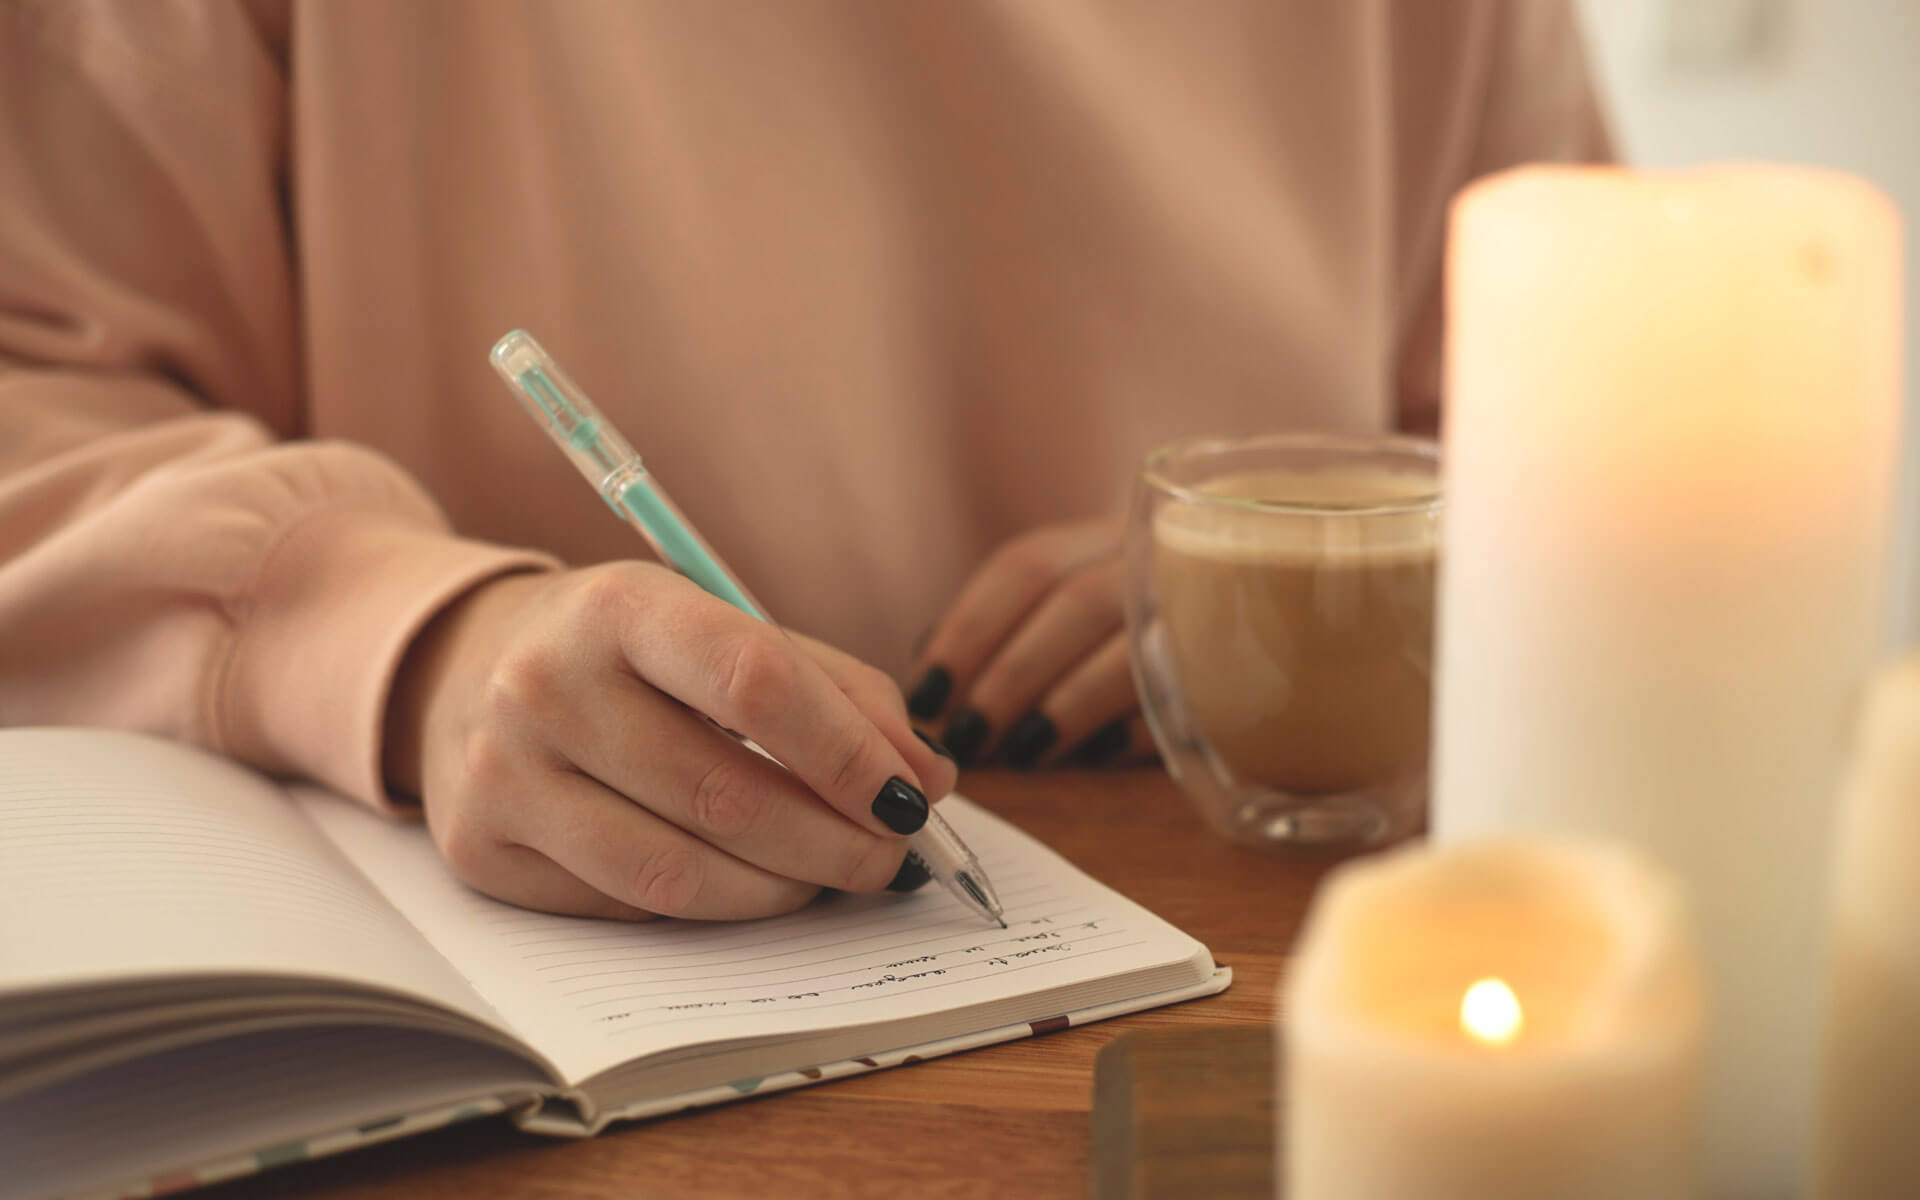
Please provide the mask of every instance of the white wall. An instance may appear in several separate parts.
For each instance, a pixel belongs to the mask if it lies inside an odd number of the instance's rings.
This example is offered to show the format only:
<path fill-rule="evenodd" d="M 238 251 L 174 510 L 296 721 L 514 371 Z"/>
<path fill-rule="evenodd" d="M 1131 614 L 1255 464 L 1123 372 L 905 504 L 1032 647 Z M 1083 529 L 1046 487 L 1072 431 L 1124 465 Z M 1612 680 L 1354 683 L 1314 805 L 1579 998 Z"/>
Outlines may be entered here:
<path fill-rule="evenodd" d="M 1920 437 L 1920 267 L 1920 0 L 1580 0 L 1591 48 L 1625 158 L 1636 165 L 1672 166 L 1719 159 L 1767 159 L 1815 163 L 1855 172 L 1876 182 L 1900 208 L 1907 226 L 1907 434 L 1889 632 L 1902 643 L 1920 642 Z"/>

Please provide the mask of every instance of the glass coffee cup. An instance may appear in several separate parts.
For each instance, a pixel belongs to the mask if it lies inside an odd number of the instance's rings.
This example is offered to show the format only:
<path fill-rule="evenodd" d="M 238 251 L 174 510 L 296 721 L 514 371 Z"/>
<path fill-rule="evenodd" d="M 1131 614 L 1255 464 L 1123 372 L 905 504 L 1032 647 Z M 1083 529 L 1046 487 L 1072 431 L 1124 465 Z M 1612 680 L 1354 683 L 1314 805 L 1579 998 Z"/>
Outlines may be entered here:
<path fill-rule="evenodd" d="M 1128 530 L 1127 618 L 1133 671 L 1147 721 L 1169 771 L 1214 828 L 1237 841 L 1262 845 L 1365 847 L 1394 841 L 1423 825 L 1427 798 L 1435 594 L 1441 505 L 1438 448 L 1431 440 L 1387 435 L 1278 434 L 1247 439 L 1188 441 L 1150 453 L 1136 482 Z"/>

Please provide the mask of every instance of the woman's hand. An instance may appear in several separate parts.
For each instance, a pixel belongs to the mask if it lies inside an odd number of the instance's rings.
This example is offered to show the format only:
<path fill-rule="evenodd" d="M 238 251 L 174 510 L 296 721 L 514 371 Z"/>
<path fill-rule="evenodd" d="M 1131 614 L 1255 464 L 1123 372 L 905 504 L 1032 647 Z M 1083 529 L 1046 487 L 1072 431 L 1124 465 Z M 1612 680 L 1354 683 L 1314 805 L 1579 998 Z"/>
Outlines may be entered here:
<path fill-rule="evenodd" d="M 957 772 L 911 731 L 898 689 L 884 675 L 835 650 L 756 621 L 660 566 L 629 561 L 549 575 L 507 576 L 479 587 L 438 617 L 409 651 L 390 703 L 385 768 L 392 787 L 422 797 L 433 840 L 457 876 L 479 891 L 527 907 L 563 913 L 640 919 L 653 915 L 717 919 L 755 918 L 796 909 L 825 887 L 860 892 L 920 886 L 925 870 L 903 866 L 905 839 L 927 820 L 927 798 L 949 792 Z M 753 739 L 789 769 L 760 756 L 709 724 L 705 717 Z"/>
<path fill-rule="evenodd" d="M 973 576 L 927 640 L 908 704 L 913 717 L 928 722 L 948 714 L 941 739 L 963 766 L 995 752 L 1015 766 L 1026 768 L 1045 762 L 1073 761 L 1089 765 L 1150 752 L 1152 746 L 1142 721 L 1129 668 L 1122 604 L 1125 564 L 1120 521 L 1104 520 L 1045 527 L 1007 543 Z"/>

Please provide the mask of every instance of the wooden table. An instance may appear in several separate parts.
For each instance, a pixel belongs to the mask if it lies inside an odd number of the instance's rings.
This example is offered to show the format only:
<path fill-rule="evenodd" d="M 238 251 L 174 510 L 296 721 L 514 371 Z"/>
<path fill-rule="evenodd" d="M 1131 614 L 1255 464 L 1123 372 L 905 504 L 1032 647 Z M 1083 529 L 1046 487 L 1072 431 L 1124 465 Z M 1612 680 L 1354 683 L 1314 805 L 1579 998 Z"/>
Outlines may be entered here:
<path fill-rule="evenodd" d="M 1278 973 L 1314 887 L 1332 860 L 1278 855 L 1232 846 L 1208 831 L 1158 768 L 1115 772 L 971 773 L 963 781 L 964 793 L 1044 840 L 1074 862 L 1204 942 L 1236 975 L 1231 989 L 1219 996 L 905 1067 L 614 1129 L 595 1139 L 568 1143 L 521 1134 L 501 1118 L 476 1122 L 207 1189 L 207 1200 L 292 1196 L 331 1200 L 478 1200 L 533 1196 L 558 1198 L 862 1196 L 1011 1197 L 1086 1196 L 1089 1189 L 1089 1112 L 1094 1055 L 1109 1039 L 1135 1029 L 1263 1024 L 1271 1019 Z"/>

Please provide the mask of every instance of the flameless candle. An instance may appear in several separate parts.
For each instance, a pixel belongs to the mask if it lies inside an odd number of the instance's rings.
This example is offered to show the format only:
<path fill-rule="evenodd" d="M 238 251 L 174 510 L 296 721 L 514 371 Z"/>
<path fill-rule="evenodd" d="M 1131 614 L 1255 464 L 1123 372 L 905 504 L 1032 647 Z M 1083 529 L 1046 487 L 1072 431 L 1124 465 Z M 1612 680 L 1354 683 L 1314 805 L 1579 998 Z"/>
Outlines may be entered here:
<path fill-rule="evenodd" d="M 1831 962 L 1811 1194 L 1816 1200 L 1907 1200 L 1920 1195 L 1920 1142 L 1913 1125 L 1920 1108 L 1920 655 L 1886 671 L 1874 689 L 1843 801 L 1831 935 Z"/>
<path fill-rule="evenodd" d="M 1707 1101 L 1710 1195 L 1747 1200 L 1792 1195 L 1805 1163 L 1834 800 L 1847 725 L 1877 639 L 1885 532 L 1898 439 L 1899 226 L 1891 205 L 1861 181 L 1812 169 L 1728 167 L 1664 174 L 1602 169 L 1527 168 L 1475 185 L 1455 205 L 1449 255 L 1446 567 L 1441 585 L 1433 829 L 1441 842 L 1505 831 L 1587 831 L 1623 837 L 1675 870 L 1693 897 L 1715 1006 Z"/>
<path fill-rule="evenodd" d="M 1620 845 L 1515 839 L 1436 850 L 1417 847 L 1348 865 L 1331 877 L 1309 916 L 1283 1001 L 1284 1170 L 1287 1200 L 1487 1200 L 1490 1196 L 1660 1200 L 1697 1194 L 1696 1101 L 1703 1007 L 1680 895 L 1664 874 Z"/>

